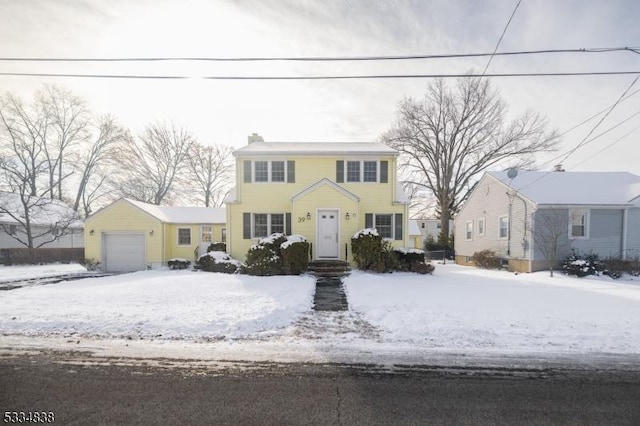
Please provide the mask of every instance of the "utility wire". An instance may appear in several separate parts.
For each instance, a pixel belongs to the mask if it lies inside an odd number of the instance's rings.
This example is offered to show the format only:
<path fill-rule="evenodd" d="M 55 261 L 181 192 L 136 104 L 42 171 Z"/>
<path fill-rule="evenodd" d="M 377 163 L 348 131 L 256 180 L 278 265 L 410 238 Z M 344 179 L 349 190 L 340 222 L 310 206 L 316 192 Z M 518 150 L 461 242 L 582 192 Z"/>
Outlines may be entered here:
<path fill-rule="evenodd" d="M 554 49 L 502 52 L 496 52 L 499 42 L 493 53 L 467 53 L 445 54 L 405 55 L 365 56 L 338 56 L 294 57 L 127 57 L 75 58 L 54 57 L 50 58 L 34 57 L 0 57 L 0 61 L 9 62 L 147 62 L 180 61 L 225 62 L 247 62 L 270 61 L 330 62 L 337 61 L 376 61 L 399 60 L 440 59 L 460 58 L 527 55 L 569 53 L 605 53 L 625 51 L 640 54 L 640 47 L 615 47 L 591 48 Z"/>
<path fill-rule="evenodd" d="M 495 55 L 510 24 L 515 14 L 519 7 L 522 0 L 518 0 L 518 1 L 507 23 L 504 28 L 502 33 L 495 47 L 493 52 L 489 58 L 489 59 L 482 73 L 482 76 L 485 76 L 485 74 L 489 67 Z"/>
<path fill-rule="evenodd" d="M 45 77 L 88 78 L 138 79 L 175 80 L 201 79 L 206 80 L 347 80 L 370 79 L 401 79 L 424 78 L 476 78 L 481 76 L 477 74 L 389 74 L 367 75 L 338 75 L 316 76 L 202 76 L 166 75 L 145 75 L 123 74 L 77 74 L 55 73 L 0 72 L 0 76 Z M 596 76 L 640 74 L 638 70 L 622 71 L 584 72 L 512 73 L 503 73 L 485 74 L 484 77 L 526 77 L 579 76 Z"/>
<path fill-rule="evenodd" d="M 627 137 L 639 130 L 640 130 L 640 126 L 638 126 L 633 129 L 624 135 L 617 139 L 611 143 L 585 159 L 578 163 L 574 165 L 571 169 L 573 169 L 589 160 L 599 154 L 610 148 Z"/>

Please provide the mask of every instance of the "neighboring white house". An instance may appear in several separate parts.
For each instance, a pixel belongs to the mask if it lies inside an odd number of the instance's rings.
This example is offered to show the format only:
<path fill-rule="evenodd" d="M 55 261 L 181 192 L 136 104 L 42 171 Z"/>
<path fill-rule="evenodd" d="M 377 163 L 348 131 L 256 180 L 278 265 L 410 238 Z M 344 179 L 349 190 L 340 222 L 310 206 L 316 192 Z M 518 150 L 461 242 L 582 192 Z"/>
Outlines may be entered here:
<path fill-rule="evenodd" d="M 84 247 L 83 223 L 69 206 L 58 200 L 32 198 L 29 211 L 31 228 L 31 233 L 34 237 L 33 246 L 45 248 L 80 248 Z M 15 248 L 25 248 L 27 240 L 25 228 L 25 215 L 20 196 L 16 194 L 0 192 L 0 249 Z"/>
<path fill-rule="evenodd" d="M 521 171 L 511 179 L 506 172 L 491 172 L 485 173 L 456 217 L 455 222 L 455 240 L 456 262 L 460 264 L 470 264 L 473 253 L 486 249 L 495 251 L 513 270 L 530 272 L 545 269 L 547 265 L 547 254 L 551 245 L 557 248 L 555 259 L 556 267 L 573 249 L 586 253 L 593 252 L 602 258 L 613 257 L 634 257 L 640 255 L 640 176 L 624 172 L 543 172 Z"/>
<path fill-rule="evenodd" d="M 435 241 L 437 241 L 441 231 L 441 223 L 440 219 L 416 219 L 417 224 L 422 234 L 423 239 L 425 242 L 431 237 Z M 449 226 L 450 231 L 453 231 L 454 221 L 450 219 Z"/>

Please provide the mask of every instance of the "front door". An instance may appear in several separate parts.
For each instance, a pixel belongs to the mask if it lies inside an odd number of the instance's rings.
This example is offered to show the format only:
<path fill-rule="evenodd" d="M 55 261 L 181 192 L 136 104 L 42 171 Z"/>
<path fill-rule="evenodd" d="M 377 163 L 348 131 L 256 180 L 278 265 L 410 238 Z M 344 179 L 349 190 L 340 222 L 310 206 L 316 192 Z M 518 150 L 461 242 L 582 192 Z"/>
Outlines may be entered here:
<path fill-rule="evenodd" d="M 338 258 L 339 253 L 338 242 L 338 210 L 318 210 L 318 225 L 317 236 L 318 252 L 317 254 L 319 258 Z"/>

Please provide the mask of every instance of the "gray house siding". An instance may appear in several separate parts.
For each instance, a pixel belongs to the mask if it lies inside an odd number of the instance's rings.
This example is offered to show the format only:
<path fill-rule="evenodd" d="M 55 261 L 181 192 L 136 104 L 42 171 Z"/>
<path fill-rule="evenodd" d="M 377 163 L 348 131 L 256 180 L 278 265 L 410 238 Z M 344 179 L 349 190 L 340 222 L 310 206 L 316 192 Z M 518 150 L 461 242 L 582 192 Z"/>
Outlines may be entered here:
<path fill-rule="evenodd" d="M 42 248 L 80 248 L 84 247 L 84 235 L 82 229 L 76 229 L 73 234 L 67 234 L 50 243 L 44 245 Z M 0 228 L 0 249 L 11 248 L 25 248 L 25 246 L 2 230 Z M 47 230 L 49 228 L 33 226 L 33 234 L 39 234 Z M 34 241 L 34 246 L 39 246 L 44 240 L 42 237 Z M 22 234 L 18 235 L 21 240 L 26 242 L 26 235 Z M 22 232 L 18 228 L 18 233 Z"/>
<path fill-rule="evenodd" d="M 533 238 L 533 265 L 532 270 L 539 270 L 548 268 L 548 261 L 547 257 L 552 255 L 550 250 L 552 244 L 556 243 L 556 253 L 554 265 L 558 267 L 563 259 L 569 254 L 571 247 L 568 237 L 568 221 L 569 213 L 568 209 L 551 209 L 539 208 L 534 215 L 534 224 L 535 234 Z M 552 237 L 555 233 L 557 236 L 557 241 Z"/>
<path fill-rule="evenodd" d="M 640 257 L 640 208 L 630 208 L 627 212 L 627 221 L 626 256 L 629 258 L 635 258 Z"/>
<path fill-rule="evenodd" d="M 578 251 L 587 253 L 591 252 L 597 254 L 600 258 L 615 257 L 620 257 L 622 253 L 623 209 L 590 209 L 588 225 L 589 229 L 588 234 L 588 238 L 574 239 L 570 240 L 572 247 Z"/>

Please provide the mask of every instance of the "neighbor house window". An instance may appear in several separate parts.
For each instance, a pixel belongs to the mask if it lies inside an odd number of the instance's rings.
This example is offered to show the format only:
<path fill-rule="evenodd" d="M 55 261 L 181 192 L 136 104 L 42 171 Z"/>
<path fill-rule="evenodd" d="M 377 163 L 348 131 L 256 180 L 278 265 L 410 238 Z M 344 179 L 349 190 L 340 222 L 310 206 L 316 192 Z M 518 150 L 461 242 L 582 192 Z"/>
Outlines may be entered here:
<path fill-rule="evenodd" d="M 507 216 L 503 216 L 499 218 L 499 238 L 506 238 L 508 237 L 508 233 L 509 221 Z"/>
<path fill-rule="evenodd" d="M 479 220 L 478 218 L 478 235 L 482 236 L 485 235 L 485 220 L 484 218 L 480 218 Z"/>
<path fill-rule="evenodd" d="M 347 161 L 347 182 L 360 182 L 360 161 Z"/>
<path fill-rule="evenodd" d="M 191 228 L 178 228 L 178 245 L 191 245 Z"/>
<path fill-rule="evenodd" d="M 471 221 L 469 221 L 465 223 L 465 239 L 468 240 L 472 240 L 473 234 L 473 222 Z"/>
<path fill-rule="evenodd" d="M 377 182 L 377 161 L 363 161 L 363 182 Z"/>
<path fill-rule="evenodd" d="M 257 182 L 268 182 L 268 161 L 255 161 L 254 164 L 255 170 L 254 177 L 254 181 Z"/>
<path fill-rule="evenodd" d="M 9 235 L 14 236 L 18 235 L 17 234 L 17 226 L 15 225 L 9 225 Z"/>
<path fill-rule="evenodd" d="M 569 218 L 570 234 L 572 238 L 586 238 L 587 236 L 588 214 L 588 210 L 582 209 L 569 210 Z"/>
<path fill-rule="evenodd" d="M 393 238 L 393 214 L 375 214 L 375 227 L 381 237 L 386 238 Z"/>
<path fill-rule="evenodd" d="M 205 225 L 201 227 L 201 242 L 206 243 L 211 243 L 212 241 L 212 226 Z"/>

